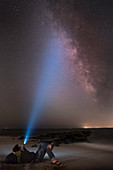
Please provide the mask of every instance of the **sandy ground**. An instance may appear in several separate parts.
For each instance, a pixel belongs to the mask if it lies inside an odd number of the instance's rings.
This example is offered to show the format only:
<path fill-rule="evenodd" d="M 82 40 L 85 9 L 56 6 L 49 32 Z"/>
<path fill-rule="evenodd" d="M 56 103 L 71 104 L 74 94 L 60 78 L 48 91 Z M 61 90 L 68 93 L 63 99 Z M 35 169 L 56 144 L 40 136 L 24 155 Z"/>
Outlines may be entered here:
<path fill-rule="evenodd" d="M 47 155 L 45 157 L 45 161 L 41 163 L 35 163 L 16 165 L 8 165 L 4 163 L 3 162 L 4 159 L 6 155 L 10 153 L 13 146 L 17 143 L 22 144 L 20 140 L 19 142 L 18 139 L 9 137 L 1 137 L 0 140 L 0 161 L 1 161 L 0 165 L 0 169 L 5 170 L 5 169 L 26 170 L 36 169 L 41 170 L 57 169 L 72 170 L 91 170 L 95 169 L 102 170 L 113 170 L 113 145 L 105 144 L 84 143 L 66 144 L 64 146 L 64 144 L 59 147 L 55 147 L 54 152 L 57 159 L 62 161 L 63 165 L 59 167 L 60 166 L 52 166 L 50 162 Z M 31 146 L 33 142 L 29 142 L 26 147 L 31 151 L 36 151 L 37 148 L 32 148 Z M 35 141 L 34 144 L 37 144 Z"/>

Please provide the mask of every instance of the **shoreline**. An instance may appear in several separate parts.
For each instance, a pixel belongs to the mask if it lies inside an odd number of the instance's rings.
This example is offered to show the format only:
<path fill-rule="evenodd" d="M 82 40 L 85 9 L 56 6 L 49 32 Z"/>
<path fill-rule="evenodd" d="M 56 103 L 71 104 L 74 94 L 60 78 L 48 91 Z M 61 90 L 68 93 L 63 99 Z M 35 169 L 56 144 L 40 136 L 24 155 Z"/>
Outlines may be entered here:
<path fill-rule="evenodd" d="M 57 159 L 63 162 L 63 166 L 61 167 L 56 166 L 51 164 L 49 160 L 47 154 L 44 159 L 45 161 L 41 163 L 40 163 L 18 164 L 14 165 L 5 164 L 4 162 L 5 156 L 9 154 L 16 143 L 17 144 L 21 145 L 23 144 L 23 140 L 19 140 L 20 136 L 0 136 L 0 169 L 7 170 L 5 169 L 28 170 L 33 169 L 33 170 L 37 169 L 44 170 L 60 169 L 69 170 L 76 170 L 74 169 L 81 170 L 101 170 L 99 169 L 105 170 L 109 170 L 113 169 L 113 157 L 112 159 L 113 151 L 113 142 L 112 138 L 113 129 L 109 130 L 110 129 L 103 129 L 95 130 L 93 129 L 88 137 L 88 142 L 80 142 L 65 144 L 61 144 L 53 150 Z M 30 151 L 35 151 L 36 153 L 37 147 L 32 147 L 35 143 L 38 147 L 39 141 L 37 140 L 30 139 L 26 145 L 26 148 Z"/>
<path fill-rule="evenodd" d="M 45 162 L 40 163 L 36 163 L 18 164 L 6 164 L 2 161 L 0 164 L 1 169 L 15 169 L 15 168 L 19 170 L 24 169 L 22 170 L 30 169 L 34 169 L 34 170 L 39 168 L 41 170 L 45 170 L 45 169 L 49 170 L 57 168 L 68 170 L 76 170 L 74 169 L 80 170 L 84 169 L 86 170 L 95 169 L 93 170 L 101 169 L 105 169 L 109 170 L 113 169 L 113 163 L 112 159 L 113 151 L 113 145 L 104 145 L 92 143 L 75 143 L 73 144 L 63 144 L 59 147 L 55 147 L 54 151 L 56 158 L 62 162 L 64 164 L 61 166 L 51 165 L 47 155 L 45 156 L 44 161 Z M 27 148 L 31 148 L 29 145 Z M 36 150 L 36 149 L 37 148 L 33 149 Z"/>

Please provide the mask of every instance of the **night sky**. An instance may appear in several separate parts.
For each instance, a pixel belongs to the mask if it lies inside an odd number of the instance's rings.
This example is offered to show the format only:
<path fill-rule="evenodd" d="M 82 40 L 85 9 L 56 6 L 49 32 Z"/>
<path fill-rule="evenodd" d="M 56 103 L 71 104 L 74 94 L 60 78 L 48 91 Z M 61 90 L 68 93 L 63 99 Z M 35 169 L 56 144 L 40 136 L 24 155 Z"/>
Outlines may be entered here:
<path fill-rule="evenodd" d="M 45 100 L 38 117 L 39 120 L 36 119 L 35 126 L 39 128 L 54 127 L 108 127 L 113 126 L 113 46 L 113 0 L 0 0 L 0 127 L 22 128 L 26 128 L 28 124 L 32 110 L 33 104 L 39 89 L 40 91 L 40 80 L 44 75 L 48 80 L 50 75 L 44 73 L 46 62 L 50 62 L 50 70 L 52 67 L 57 68 L 52 71 L 53 80 L 44 85 L 48 88 L 46 95 Z M 50 51 L 56 55 L 57 59 L 49 60 Z"/>

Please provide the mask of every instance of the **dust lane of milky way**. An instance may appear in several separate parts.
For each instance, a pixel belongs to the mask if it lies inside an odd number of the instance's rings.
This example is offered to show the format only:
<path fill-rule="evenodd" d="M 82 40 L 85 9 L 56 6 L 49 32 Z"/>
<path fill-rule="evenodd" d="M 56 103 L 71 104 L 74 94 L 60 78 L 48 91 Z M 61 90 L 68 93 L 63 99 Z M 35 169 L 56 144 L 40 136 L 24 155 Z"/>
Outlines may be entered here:
<path fill-rule="evenodd" d="M 50 1 L 49 8 L 52 14 L 54 23 L 57 30 L 62 30 L 62 32 L 65 32 L 65 37 L 69 51 L 69 57 L 72 61 L 73 72 L 77 68 L 80 76 L 79 79 L 80 83 L 84 86 L 87 91 L 92 94 L 95 100 L 100 103 L 107 105 L 108 103 L 111 104 L 113 96 L 113 71 L 112 67 L 113 65 L 113 61 L 112 57 L 113 53 L 112 47 L 113 41 L 113 22 L 112 24 L 113 15 L 112 2 L 101 1 L 101 2 L 96 1 L 90 2 L 92 1 L 85 1 L 81 3 L 81 1 L 60 1 L 62 2 L 54 1 Z M 73 80 L 75 77 L 73 73 Z"/>

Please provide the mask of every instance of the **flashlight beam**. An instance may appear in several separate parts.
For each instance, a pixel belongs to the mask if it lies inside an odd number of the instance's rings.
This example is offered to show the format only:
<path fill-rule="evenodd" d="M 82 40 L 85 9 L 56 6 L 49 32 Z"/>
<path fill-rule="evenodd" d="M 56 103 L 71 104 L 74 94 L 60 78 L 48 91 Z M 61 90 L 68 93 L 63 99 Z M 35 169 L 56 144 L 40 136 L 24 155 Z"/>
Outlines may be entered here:
<path fill-rule="evenodd" d="M 38 89 L 36 94 L 36 98 L 33 106 L 33 110 L 31 112 L 30 122 L 29 122 L 27 130 L 24 141 L 24 144 L 26 144 L 31 133 L 31 130 L 36 120 L 39 121 L 40 112 L 42 107 L 43 107 L 44 103 L 47 99 L 47 95 L 49 94 L 49 90 L 53 85 L 56 80 L 56 76 L 58 79 L 59 73 L 60 75 L 59 71 L 61 70 L 62 64 L 62 46 L 58 39 L 52 40 L 48 48 L 45 57 L 46 55 L 44 62 L 45 62 L 43 67 L 43 71 L 41 75 L 42 77 L 40 79 Z"/>

